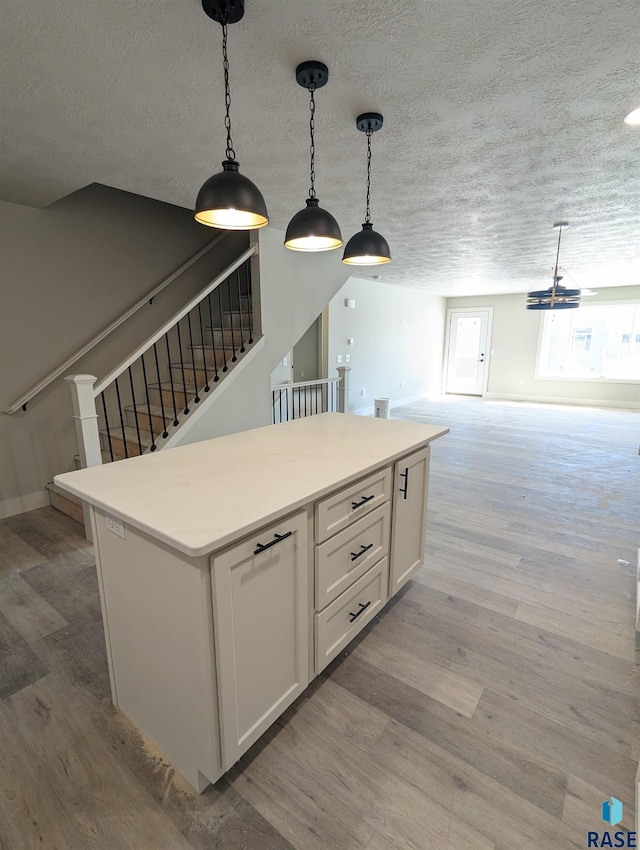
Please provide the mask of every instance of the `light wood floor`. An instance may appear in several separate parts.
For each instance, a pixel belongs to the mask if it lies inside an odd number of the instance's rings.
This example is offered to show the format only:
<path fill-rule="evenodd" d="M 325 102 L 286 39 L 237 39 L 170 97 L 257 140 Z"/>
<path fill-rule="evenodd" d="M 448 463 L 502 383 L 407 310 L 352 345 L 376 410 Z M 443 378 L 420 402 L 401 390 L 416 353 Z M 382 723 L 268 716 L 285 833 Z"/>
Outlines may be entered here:
<path fill-rule="evenodd" d="M 190 850 L 285 850 L 392 850 L 398 848 L 453 850 L 560 850 L 586 847 L 586 830 L 601 830 L 600 803 L 612 794 L 624 803 L 623 828 L 634 829 L 633 787 L 639 755 L 638 678 L 633 627 L 639 508 L 638 416 L 629 412 L 502 403 L 450 397 L 394 410 L 395 417 L 449 424 L 452 433 L 433 445 L 426 564 L 419 574 L 225 778 L 198 797 L 111 704 L 93 555 L 77 524 L 49 507 L 1 521 L 0 532 L 0 848 L 48 850 Z"/>

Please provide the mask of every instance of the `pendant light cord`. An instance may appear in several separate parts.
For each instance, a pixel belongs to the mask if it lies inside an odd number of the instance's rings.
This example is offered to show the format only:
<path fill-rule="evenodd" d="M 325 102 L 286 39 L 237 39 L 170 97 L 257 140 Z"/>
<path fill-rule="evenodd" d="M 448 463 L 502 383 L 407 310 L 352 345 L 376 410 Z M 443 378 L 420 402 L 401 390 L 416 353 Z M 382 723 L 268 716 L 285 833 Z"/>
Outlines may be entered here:
<path fill-rule="evenodd" d="M 559 232 L 556 259 L 554 273 L 552 292 L 551 299 L 551 308 L 553 309 L 555 302 L 557 291 L 557 283 L 559 258 L 561 237 L 562 231 L 562 227 L 560 227 Z"/>
<path fill-rule="evenodd" d="M 236 155 L 233 146 L 231 135 L 231 127 L 230 110 L 231 102 L 229 78 L 229 64 L 227 52 L 227 36 L 228 14 L 224 13 L 222 16 L 221 21 L 223 36 L 222 43 L 224 76 L 225 96 L 225 103 L 226 113 L 224 122 L 227 134 L 226 149 L 226 156 L 227 160 L 235 161 Z"/>
<path fill-rule="evenodd" d="M 309 123 L 310 135 L 310 183 L 309 198 L 316 198 L 315 183 L 315 144 L 314 140 L 315 122 L 315 111 L 316 107 L 314 94 L 316 89 L 316 82 L 311 82 L 308 87 L 310 95 L 310 119 Z"/>
<path fill-rule="evenodd" d="M 371 170 L 371 138 L 373 131 L 371 127 L 369 126 L 366 132 L 367 138 L 367 181 L 366 204 L 366 208 L 365 223 L 371 223 L 370 206 L 370 192 Z"/>

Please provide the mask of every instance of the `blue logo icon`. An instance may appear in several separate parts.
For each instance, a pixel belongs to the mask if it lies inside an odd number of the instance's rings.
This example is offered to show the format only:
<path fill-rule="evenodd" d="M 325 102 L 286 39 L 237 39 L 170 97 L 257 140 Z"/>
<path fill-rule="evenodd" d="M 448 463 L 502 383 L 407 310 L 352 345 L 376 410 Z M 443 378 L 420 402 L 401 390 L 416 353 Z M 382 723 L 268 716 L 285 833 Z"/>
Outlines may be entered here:
<path fill-rule="evenodd" d="M 614 826 L 621 822 L 623 817 L 621 801 L 612 796 L 609 800 L 604 801 L 602 804 L 602 820 L 607 823 Z"/>

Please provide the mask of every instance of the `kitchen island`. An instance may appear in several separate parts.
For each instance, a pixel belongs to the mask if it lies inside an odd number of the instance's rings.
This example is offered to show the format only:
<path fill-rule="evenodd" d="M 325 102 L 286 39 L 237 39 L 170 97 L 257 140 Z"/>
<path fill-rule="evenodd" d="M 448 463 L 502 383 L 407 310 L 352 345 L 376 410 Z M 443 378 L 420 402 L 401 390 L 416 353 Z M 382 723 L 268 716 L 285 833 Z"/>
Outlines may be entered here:
<path fill-rule="evenodd" d="M 430 443 L 448 432 L 447 427 L 327 413 L 57 476 L 54 482 L 89 503 L 113 699 L 198 791 L 220 778 L 423 564 Z"/>

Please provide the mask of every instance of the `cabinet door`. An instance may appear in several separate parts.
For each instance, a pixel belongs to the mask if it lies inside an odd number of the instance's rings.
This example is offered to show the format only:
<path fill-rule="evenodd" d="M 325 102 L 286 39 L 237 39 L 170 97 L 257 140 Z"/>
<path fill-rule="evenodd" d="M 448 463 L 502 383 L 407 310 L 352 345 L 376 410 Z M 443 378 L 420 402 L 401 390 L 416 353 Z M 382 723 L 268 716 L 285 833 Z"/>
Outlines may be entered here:
<path fill-rule="evenodd" d="M 211 559 L 214 630 L 223 767 L 229 769 L 308 685 L 309 678 L 309 618 L 307 514 L 300 512 L 264 529 Z"/>
<path fill-rule="evenodd" d="M 396 462 L 394 466 L 394 483 L 389 597 L 393 596 L 423 564 L 424 554 L 428 485 L 429 448 L 426 447 Z"/>

